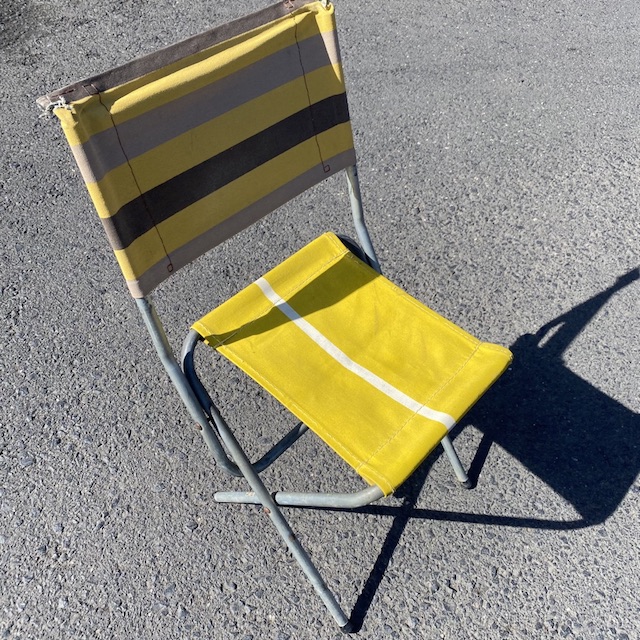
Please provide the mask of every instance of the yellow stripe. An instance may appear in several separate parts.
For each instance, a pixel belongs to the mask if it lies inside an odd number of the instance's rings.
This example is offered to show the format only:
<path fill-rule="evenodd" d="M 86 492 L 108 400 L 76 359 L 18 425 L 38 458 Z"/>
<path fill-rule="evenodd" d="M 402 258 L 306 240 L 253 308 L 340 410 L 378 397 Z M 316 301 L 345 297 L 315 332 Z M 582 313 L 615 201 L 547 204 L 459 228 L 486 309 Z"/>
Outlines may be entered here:
<path fill-rule="evenodd" d="M 72 103 L 71 108 L 56 108 L 53 113 L 59 118 L 64 132 L 70 146 L 76 146 L 85 142 L 94 134 L 113 127 L 113 123 L 107 111 L 101 103 L 99 96 L 94 95 Z"/>
<path fill-rule="evenodd" d="M 316 88 L 314 94 L 318 100 L 344 91 L 344 86 L 340 81 L 340 65 L 329 65 L 309 74 L 306 84 L 304 78 L 298 79 L 241 106 L 137 157 L 111 171 L 98 183 L 86 183 L 100 217 L 108 217 L 115 214 L 124 205 L 144 193 L 225 150 L 308 106 L 307 86 Z M 323 149 L 323 155 L 335 155 Z M 131 168 L 134 172 L 135 180 L 131 174 Z"/>
<path fill-rule="evenodd" d="M 80 144 L 85 142 L 93 135 L 111 127 L 111 120 L 105 110 L 110 110 L 114 121 L 119 124 L 219 80 L 293 44 L 295 34 L 298 41 L 335 30 L 333 9 L 324 9 L 319 2 L 306 6 L 291 14 L 250 32 L 183 59 L 133 81 L 105 91 L 98 96 L 94 96 L 71 103 L 74 109 L 83 119 L 83 130 L 76 132 L 73 140 L 69 139 L 70 144 Z M 74 116 L 68 110 L 57 109 L 56 114 L 65 121 Z M 291 29 L 291 17 L 296 16 L 297 28 Z M 95 104 L 99 105 L 105 112 L 90 109 Z"/>
<path fill-rule="evenodd" d="M 125 204 L 140 196 L 140 191 L 128 164 L 125 164 L 110 172 L 109 175 L 98 183 L 86 183 L 87 188 L 96 208 L 98 215 L 102 218 L 107 218 L 113 215 Z"/>
<path fill-rule="evenodd" d="M 192 205 L 159 224 L 157 230 L 153 229 L 138 238 L 128 248 L 115 252 L 126 279 L 134 280 L 140 277 L 163 256 L 156 251 L 149 251 L 157 245 L 158 230 L 161 234 L 167 252 L 175 251 L 187 243 L 310 169 L 319 163 L 318 147 L 314 138 L 299 145 Z M 349 123 L 336 126 L 319 136 L 319 142 L 330 157 L 351 149 L 353 142 Z M 124 258 L 129 255 L 129 262 Z"/>
<path fill-rule="evenodd" d="M 135 281 L 151 267 L 159 262 L 164 258 L 169 263 L 168 258 L 156 229 L 152 229 L 134 242 L 135 250 L 130 247 L 125 250 L 115 250 L 114 253 L 126 281 Z"/>
<path fill-rule="evenodd" d="M 319 96 L 317 100 L 344 92 L 344 85 L 337 81 L 338 71 L 332 66 L 328 66 L 310 75 L 306 82 L 303 77 L 274 90 L 155 148 L 147 153 L 130 161 L 141 189 L 145 192 L 162 183 L 281 121 L 293 114 L 306 108 L 309 103 L 307 84 L 311 86 L 322 86 L 314 92 Z"/>

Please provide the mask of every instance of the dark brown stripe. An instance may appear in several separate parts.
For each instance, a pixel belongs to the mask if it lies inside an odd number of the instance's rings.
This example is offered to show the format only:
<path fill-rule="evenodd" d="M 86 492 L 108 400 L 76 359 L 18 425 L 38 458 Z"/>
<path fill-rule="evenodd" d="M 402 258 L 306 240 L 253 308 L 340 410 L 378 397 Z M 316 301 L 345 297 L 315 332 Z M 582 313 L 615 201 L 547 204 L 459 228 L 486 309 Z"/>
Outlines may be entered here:
<path fill-rule="evenodd" d="M 64 87 L 39 98 L 36 102 L 44 108 L 63 97 L 66 102 L 72 102 L 123 84 L 165 67 L 193 54 L 269 23 L 287 15 L 310 2 L 310 0 L 286 0 L 279 3 L 169 46 L 151 54 L 135 59 L 123 65 Z"/>
<path fill-rule="evenodd" d="M 117 133 L 111 128 L 93 135 L 81 148 L 74 151 L 79 167 L 86 182 L 98 182 L 112 169 L 174 138 L 272 90 L 315 70 L 339 61 L 335 32 L 317 35 L 285 48 L 215 82 L 117 125 Z M 304 69 L 300 66 L 303 59 Z"/>
<path fill-rule="evenodd" d="M 346 93 L 324 99 L 306 108 L 148 191 L 125 205 L 113 217 L 101 219 L 114 250 L 124 249 L 156 225 L 256 168 L 309 139 L 335 126 L 349 121 Z"/>
<path fill-rule="evenodd" d="M 142 297 L 152 292 L 154 288 L 178 270 L 221 243 L 246 228 L 291 199 L 342 169 L 355 164 L 356 160 L 354 149 L 349 150 L 327 159 L 289 182 L 208 230 L 189 241 L 184 245 L 171 252 L 169 258 L 173 271 L 167 271 L 167 258 L 164 258 L 144 272 L 136 281 L 126 281 L 133 297 Z"/>

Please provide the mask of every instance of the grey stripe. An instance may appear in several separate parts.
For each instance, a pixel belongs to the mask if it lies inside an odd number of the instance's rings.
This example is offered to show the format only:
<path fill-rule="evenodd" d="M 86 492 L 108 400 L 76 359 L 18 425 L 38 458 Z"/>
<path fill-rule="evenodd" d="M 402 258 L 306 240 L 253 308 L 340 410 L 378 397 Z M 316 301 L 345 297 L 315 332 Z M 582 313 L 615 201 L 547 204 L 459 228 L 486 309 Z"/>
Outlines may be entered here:
<path fill-rule="evenodd" d="M 167 269 L 165 258 L 152 266 L 135 282 L 127 281 L 132 297 L 142 297 L 148 295 L 154 288 L 179 269 L 188 264 L 214 247 L 243 230 L 294 197 L 342 169 L 355 164 L 355 151 L 350 149 L 316 166 L 244 209 L 188 242 L 169 255 L 173 268 L 171 272 Z M 330 167 L 329 171 L 325 170 L 326 165 Z"/>
<path fill-rule="evenodd" d="M 105 72 L 77 82 L 52 92 L 37 99 L 37 103 L 44 109 L 61 99 L 69 103 L 123 84 L 165 67 L 193 54 L 269 23 L 287 15 L 311 2 L 313 0 L 286 0 L 241 18 L 189 38 Z"/>
<path fill-rule="evenodd" d="M 118 125 L 117 130 L 109 129 L 94 135 L 80 148 L 76 147 L 73 152 L 85 182 L 96 182 L 102 179 L 108 172 L 125 163 L 129 159 L 135 158 L 172 139 L 187 132 L 303 75 L 321 68 L 340 61 L 335 31 L 312 37 L 275 53 L 223 79 Z"/>
<path fill-rule="evenodd" d="M 345 93 L 322 100 L 290 116 L 266 129 L 177 175 L 140 195 L 122 206 L 114 215 L 102 220 L 114 249 L 124 249 L 155 226 L 255 169 L 304 142 L 349 120 Z M 295 174 L 295 167 L 288 167 L 286 175 L 282 175 L 281 184 L 291 179 Z"/>
<path fill-rule="evenodd" d="M 87 142 L 81 145 L 71 146 L 72 152 L 85 183 L 96 182 L 114 168 L 127 163 L 127 157 L 124 153 L 115 128 L 111 127 L 97 135 L 92 136 Z"/>

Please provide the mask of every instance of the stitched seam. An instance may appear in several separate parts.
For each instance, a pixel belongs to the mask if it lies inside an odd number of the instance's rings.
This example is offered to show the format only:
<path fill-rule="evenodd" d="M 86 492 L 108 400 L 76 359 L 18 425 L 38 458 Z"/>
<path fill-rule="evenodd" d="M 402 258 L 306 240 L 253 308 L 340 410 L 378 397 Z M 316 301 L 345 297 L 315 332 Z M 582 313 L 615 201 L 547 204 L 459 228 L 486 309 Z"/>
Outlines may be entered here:
<path fill-rule="evenodd" d="M 455 379 L 466 366 L 476 353 L 480 345 L 478 345 L 466 360 L 462 364 L 437 390 L 430 394 L 426 401 L 422 404 L 421 409 L 426 406 L 429 401 L 440 392 Z M 413 419 L 418 415 L 420 410 L 418 410 L 405 421 L 399 429 L 398 429 L 366 459 L 365 463 L 367 463 L 394 440 L 395 440 Z M 438 422 L 427 418 L 424 419 L 434 422 Z"/>
<path fill-rule="evenodd" d="M 141 197 L 145 209 L 152 223 L 164 251 L 166 257 L 169 262 L 167 268 L 170 272 L 173 271 L 173 265 L 170 257 L 147 202 L 144 194 L 141 189 L 133 169 L 129 158 L 124 149 L 117 126 L 110 111 L 103 102 L 100 92 L 96 88 L 91 85 L 97 92 L 98 100 L 107 113 L 112 123 L 114 131 L 118 140 L 118 144 L 122 152 L 131 173 L 131 176 Z M 135 282 L 139 279 L 136 277 Z"/>
<path fill-rule="evenodd" d="M 309 107 L 312 107 L 311 98 L 304 66 L 300 44 L 298 38 L 298 22 L 295 15 L 291 15 L 295 25 L 294 34 L 295 41 L 298 52 L 298 55 L 308 101 Z M 326 167 L 318 138 L 316 123 L 313 116 L 313 109 L 310 112 L 311 121 L 314 133 L 314 138 L 318 151 L 319 158 L 324 170 L 326 171 Z"/>

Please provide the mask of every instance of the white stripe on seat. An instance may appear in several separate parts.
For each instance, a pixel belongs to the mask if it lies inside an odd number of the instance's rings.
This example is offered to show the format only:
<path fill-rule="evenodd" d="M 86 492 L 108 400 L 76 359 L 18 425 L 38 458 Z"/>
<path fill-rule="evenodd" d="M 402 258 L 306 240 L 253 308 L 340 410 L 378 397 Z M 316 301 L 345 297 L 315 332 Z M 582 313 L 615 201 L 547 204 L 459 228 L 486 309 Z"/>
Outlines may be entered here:
<path fill-rule="evenodd" d="M 266 297 L 300 329 L 329 355 L 348 370 L 355 374 L 392 399 L 411 411 L 431 420 L 441 423 L 449 430 L 456 424 L 453 417 L 443 412 L 437 411 L 415 400 L 367 369 L 355 362 L 306 320 L 297 313 L 291 306 L 276 293 L 266 279 L 262 277 L 255 282 Z"/>

